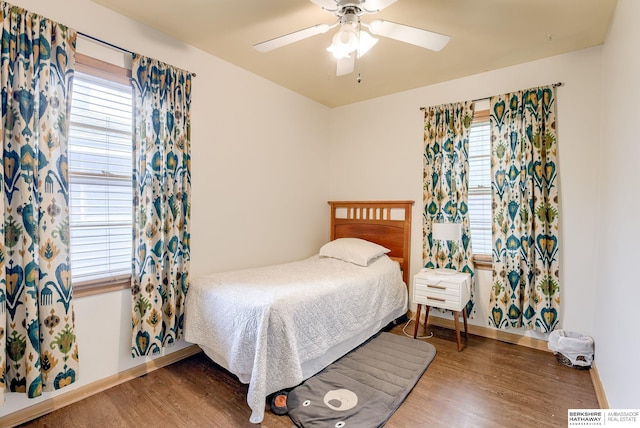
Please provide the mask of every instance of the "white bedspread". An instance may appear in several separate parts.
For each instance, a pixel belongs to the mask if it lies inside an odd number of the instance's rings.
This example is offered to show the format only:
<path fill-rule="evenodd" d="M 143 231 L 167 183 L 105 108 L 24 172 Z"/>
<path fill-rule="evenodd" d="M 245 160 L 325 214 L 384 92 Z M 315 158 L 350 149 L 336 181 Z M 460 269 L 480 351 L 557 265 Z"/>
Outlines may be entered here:
<path fill-rule="evenodd" d="M 334 259 L 315 256 L 305 260 L 260 268 L 211 274 L 197 278 L 190 286 L 186 300 L 185 339 L 201 346 L 208 356 L 237 376 L 241 382 L 249 384 L 247 401 L 252 411 L 250 421 L 260 423 L 264 416 L 266 395 L 295 386 L 361 343 L 389 322 L 407 312 L 407 293 L 398 264 L 385 256 L 364 267 Z M 325 362 L 327 354 L 332 358 Z"/>

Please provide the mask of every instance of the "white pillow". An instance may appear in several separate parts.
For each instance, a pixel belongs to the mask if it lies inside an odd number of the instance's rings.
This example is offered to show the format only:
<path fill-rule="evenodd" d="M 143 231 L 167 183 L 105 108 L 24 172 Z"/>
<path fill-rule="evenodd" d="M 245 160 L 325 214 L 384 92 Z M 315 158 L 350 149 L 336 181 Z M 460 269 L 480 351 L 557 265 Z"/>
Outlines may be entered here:
<path fill-rule="evenodd" d="M 367 267 L 371 261 L 391 251 L 380 245 L 358 238 L 340 238 L 329 242 L 322 246 L 319 253 L 321 257 L 329 257 L 338 259 L 358 265 Z"/>

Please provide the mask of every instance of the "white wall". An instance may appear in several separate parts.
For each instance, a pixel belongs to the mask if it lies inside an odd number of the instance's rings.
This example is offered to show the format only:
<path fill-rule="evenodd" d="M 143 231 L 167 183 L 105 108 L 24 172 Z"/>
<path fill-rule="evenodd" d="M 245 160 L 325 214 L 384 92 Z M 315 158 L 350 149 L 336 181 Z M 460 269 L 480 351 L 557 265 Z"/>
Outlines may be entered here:
<path fill-rule="evenodd" d="M 564 82 L 558 90 L 558 125 L 561 219 L 561 297 L 562 301 L 561 326 L 566 329 L 592 334 L 596 290 L 598 286 L 596 279 L 596 212 L 593 207 L 599 163 L 601 47 L 596 47 L 392 95 L 335 109 L 332 113 L 331 138 L 330 197 L 334 199 L 409 199 L 415 201 L 413 220 L 411 270 L 414 275 L 422 266 L 422 236 L 423 114 L 419 107 L 480 98 L 541 85 Z M 476 303 L 478 310 L 471 323 L 487 327 L 491 273 L 480 270 Z M 533 332 L 526 335 L 544 337 Z M 366 73 L 361 83 L 366 85 Z M 520 335 L 521 330 L 511 330 Z"/>
<path fill-rule="evenodd" d="M 594 314 L 596 353 L 596 362 L 610 406 L 614 408 L 640 408 L 640 330 L 638 326 L 638 305 L 640 301 L 640 279 L 634 268 L 640 259 L 640 190 L 640 142 L 638 126 L 640 122 L 640 60 L 637 53 L 640 42 L 640 27 L 636 24 L 640 13 L 640 3 L 636 0 L 619 0 L 611 27 L 603 48 L 603 60 L 602 135 L 599 159 L 601 173 L 596 207 L 599 217 L 598 222 L 596 302 Z"/>
<path fill-rule="evenodd" d="M 115 13 L 88 0 L 62 0 L 51 2 L 32 0 L 13 0 L 15 4 L 113 44 L 197 73 L 193 81 L 192 122 L 192 277 L 204 273 L 281 262 L 312 255 L 329 237 L 328 187 L 325 180 L 329 160 L 326 146 L 329 109 L 232 65 Z M 74 300 L 80 357 L 79 382 L 56 393 L 44 393 L 40 399 L 29 400 L 22 394 L 8 394 L 5 404 L 0 407 L 0 417 L 68 391 L 143 363 L 144 359 L 132 359 L 130 350 L 131 318 L 130 291 L 121 291 Z M 93 52 L 105 51 L 80 38 L 77 49 Z M 182 341 L 168 352 L 173 352 L 187 345 Z M 115 62 L 123 57 L 116 52 L 109 52 Z"/>

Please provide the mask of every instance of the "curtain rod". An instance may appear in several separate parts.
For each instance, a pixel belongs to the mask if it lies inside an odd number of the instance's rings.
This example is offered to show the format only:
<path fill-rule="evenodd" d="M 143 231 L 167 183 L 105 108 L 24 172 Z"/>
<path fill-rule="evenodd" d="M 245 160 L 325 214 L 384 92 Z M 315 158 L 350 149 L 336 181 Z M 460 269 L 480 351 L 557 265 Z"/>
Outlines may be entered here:
<path fill-rule="evenodd" d="M 472 102 L 476 102 L 481 101 L 488 100 L 492 97 L 490 96 L 489 96 L 481 98 L 473 99 Z M 551 86 L 555 88 L 562 86 L 563 86 L 563 82 L 558 82 L 547 86 Z M 423 107 L 420 107 L 420 110 L 424 110 L 427 108 Z"/>
<path fill-rule="evenodd" d="M 134 55 L 134 52 L 105 41 L 97 38 L 95 37 L 79 31 L 78 30 L 77 34 L 84 37 L 97 42 L 99 43 L 128 54 Z"/>
<path fill-rule="evenodd" d="M 492 97 L 490 96 L 471 100 L 474 102 L 488 100 Z M 547 85 L 547 86 L 551 86 L 555 88 L 559 87 L 563 85 L 563 82 L 558 82 L 551 85 Z"/>
<path fill-rule="evenodd" d="M 116 50 L 118 50 L 124 53 L 127 53 L 133 56 L 135 53 L 129 50 L 113 44 L 82 32 L 78 31 L 77 30 L 77 34 L 81 36 L 99 43 Z M 192 77 L 196 77 L 196 73 L 191 72 Z"/>

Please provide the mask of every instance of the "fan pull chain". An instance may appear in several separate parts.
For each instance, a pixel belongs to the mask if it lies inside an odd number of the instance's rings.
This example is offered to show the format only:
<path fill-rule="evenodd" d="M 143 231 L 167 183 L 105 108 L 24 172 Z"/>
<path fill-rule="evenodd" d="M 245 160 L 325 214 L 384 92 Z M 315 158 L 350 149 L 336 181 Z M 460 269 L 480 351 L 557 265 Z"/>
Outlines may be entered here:
<path fill-rule="evenodd" d="M 356 79 L 357 83 L 361 83 L 362 80 L 360 70 L 359 52 L 360 51 L 356 52 L 356 57 L 355 59 L 358 72 L 357 77 Z"/>

